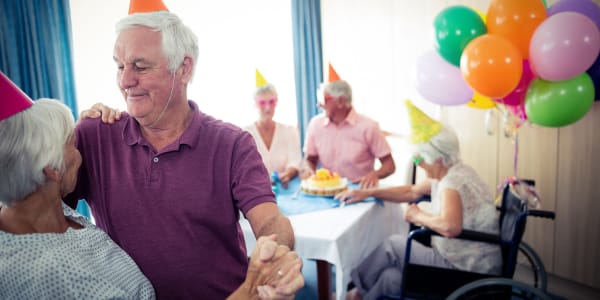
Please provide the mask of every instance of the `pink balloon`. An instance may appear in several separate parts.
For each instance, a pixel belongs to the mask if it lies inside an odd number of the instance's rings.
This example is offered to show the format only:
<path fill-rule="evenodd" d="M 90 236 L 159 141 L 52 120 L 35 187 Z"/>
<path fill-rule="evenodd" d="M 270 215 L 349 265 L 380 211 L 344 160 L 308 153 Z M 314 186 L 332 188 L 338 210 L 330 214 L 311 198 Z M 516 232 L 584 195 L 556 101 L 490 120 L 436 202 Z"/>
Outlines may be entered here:
<path fill-rule="evenodd" d="M 527 121 L 527 115 L 525 109 L 525 105 L 524 100 L 523 102 L 517 105 L 511 106 L 507 106 L 507 108 L 512 114 L 520 119 L 520 120 Z"/>
<path fill-rule="evenodd" d="M 417 78 L 416 87 L 419 93 L 427 100 L 434 103 L 442 105 L 461 105 L 469 102 L 472 98 L 474 92 L 465 81 L 459 68 L 451 64 L 441 57 L 434 49 L 421 55 L 417 61 Z"/>
<path fill-rule="evenodd" d="M 579 75 L 587 70 L 593 63 L 596 59 L 600 50 L 600 32 L 594 22 L 587 17 L 581 14 L 573 12 L 562 12 L 551 16 L 541 23 L 535 31 L 530 42 L 530 62 L 533 70 L 540 78 L 550 81 L 562 81 L 567 80 Z"/>
<path fill-rule="evenodd" d="M 512 106 L 523 105 L 524 101 L 529 85 L 531 81 L 535 76 L 531 69 L 530 64 L 528 60 L 523 60 L 523 70 L 522 75 L 518 84 L 516 88 L 509 94 L 503 98 L 497 100 L 497 102 L 502 103 L 508 106 Z"/>

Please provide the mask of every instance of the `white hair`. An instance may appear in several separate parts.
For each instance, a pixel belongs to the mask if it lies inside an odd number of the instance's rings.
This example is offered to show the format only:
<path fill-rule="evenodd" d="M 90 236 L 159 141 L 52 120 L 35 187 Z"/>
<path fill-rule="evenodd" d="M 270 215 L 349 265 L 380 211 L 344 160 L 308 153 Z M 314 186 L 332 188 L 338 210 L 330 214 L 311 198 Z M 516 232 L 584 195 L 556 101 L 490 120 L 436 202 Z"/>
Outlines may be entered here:
<path fill-rule="evenodd" d="M 0 146 L 0 192 L 0 203 L 6 206 L 11 206 L 33 192 L 47 181 L 43 170 L 46 166 L 55 169 L 61 173 L 65 171 L 64 153 L 65 145 L 73 134 L 74 124 L 74 119 L 69 108 L 59 101 L 50 99 L 39 99 L 31 107 L 4 120 L 0 121 L 0 135 L 2 139 Z"/>
<path fill-rule="evenodd" d="M 123 31 L 140 26 L 147 27 L 161 34 L 162 47 L 163 53 L 168 61 L 168 69 L 173 73 L 182 63 L 186 55 L 191 56 L 194 62 L 193 66 L 192 75 L 194 74 L 199 53 L 197 36 L 193 33 L 191 29 L 184 24 L 178 16 L 172 13 L 164 11 L 159 12 L 139 13 L 135 13 L 121 19 L 116 25 L 116 31 L 118 35 Z"/>
<path fill-rule="evenodd" d="M 341 96 L 345 97 L 347 105 L 352 103 L 352 90 L 350 85 L 347 81 L 343 80 L 339 80 L 333 82 L 325 83 L 321 88 L 324 93 L 326 93 L 335 98 L 341 97 Z"/>
<path fill-rule="evenodd" d="M 254 92 L 254 99 L 255 99 L 259 96 L 270 94 L 277 96 L 277 92 L 275 86 L 272 84 L 271 83 L 267 83 L 267 84 L 260 87 L 257 87 Z"/>
<path fill-rule="evenodd" d="M 433 164 L 436 160 L 441 159 L 442 163 L 445 167 L 450 167 L 460 160 L 460 151 L 458 139 L 454 131 L 450 128 L 446 126 L 443 126 L 442 130 L 433 137 L 427 142 L 415 145 L 415 150 L 416 154 L 422 156 L 427 164 Z"/>

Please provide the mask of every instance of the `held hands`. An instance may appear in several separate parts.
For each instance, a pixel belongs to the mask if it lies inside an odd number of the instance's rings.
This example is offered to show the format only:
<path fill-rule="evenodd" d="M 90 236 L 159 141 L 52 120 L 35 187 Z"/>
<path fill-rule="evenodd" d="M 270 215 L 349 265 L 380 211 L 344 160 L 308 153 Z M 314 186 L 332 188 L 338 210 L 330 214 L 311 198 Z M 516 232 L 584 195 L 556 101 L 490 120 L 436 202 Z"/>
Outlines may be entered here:
<path fill-rule="evenodd" d="M 114 109 L 107 106 L 101 103 L 95 103 L 91 108 L 82 111 L 79 116 L 79 120 L 91 118 L 92 119 L 96 118 L 101 117 L 103 123 L 107 123 L 111 124 L 120 119 L 121 117 L 121 113 L 118 109 Z"/>
<path fill-rule="evenodd" d="M 272 235 L 267 237 L 260 237 L 257 242 L 255 249 L 252 253 L 246 277 L 243 285 L 248 293 L 246 296 L 255 299 L 271 299 L 282 300 L 293 299 L 296 292 L 304 286 L 304 279 L 301 273 L 302 261 L 297 254 L 284 245 L 278 245 L 275 241 L 277 235 Z M 246 299 L 244 295 L 241 299 Z"/>
<path fill-rule="evenodd" d="M 370 188 L 378 186 L 379 177 L 375 171 L 372 171 L 366 175 L 354 181 L 353 183 L 360 183 L 360 188 L 363 189 Z"/>

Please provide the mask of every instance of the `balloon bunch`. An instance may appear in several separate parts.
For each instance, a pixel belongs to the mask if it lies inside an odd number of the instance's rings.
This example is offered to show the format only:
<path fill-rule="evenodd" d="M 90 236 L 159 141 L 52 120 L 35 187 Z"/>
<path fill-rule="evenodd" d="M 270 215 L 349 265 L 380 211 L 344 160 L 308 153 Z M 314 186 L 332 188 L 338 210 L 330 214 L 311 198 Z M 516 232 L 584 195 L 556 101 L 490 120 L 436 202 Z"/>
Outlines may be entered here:
<path fill-rule="evenodd" d="M 434 20 L 436 39 L 435 49 L 421 55 L 417 62 L 417 90 L 427 100 L 440 105 L 457 105 L 466 104 L 472 107 L 486 109 L 501 106 L 522 124 L 525 120 L 541 126 L 558 127 L 571 124 L 582 118 L 590 109 L 600 90 L 600 7 L 591 0 L 561 0 L 548 9 L 544 0 L 492 0 L 485 15 L 475 9 L 465 6 L 450 6 L 439 13 Z"/>

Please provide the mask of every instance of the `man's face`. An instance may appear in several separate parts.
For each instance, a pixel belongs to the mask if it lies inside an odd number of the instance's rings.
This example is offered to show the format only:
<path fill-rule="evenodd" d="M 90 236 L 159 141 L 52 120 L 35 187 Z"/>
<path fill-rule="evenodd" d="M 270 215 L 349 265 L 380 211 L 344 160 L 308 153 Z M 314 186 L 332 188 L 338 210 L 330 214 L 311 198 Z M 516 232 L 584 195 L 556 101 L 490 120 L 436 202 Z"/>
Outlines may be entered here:
<path fill-rule="evenodd" d="M 156 121 L 168 101 L 172 88 L 174 99 L 181 93 L 173 73 L 168 72 L 167 66 L 168 62 L 162 51 L 160 34 L 145 27 L 136 27 L 121 32 L 117 38 L 114 48 L 114 60 L 118 68 L 117 75 L 118 85 L 126 101 L 129 114 L 136 118 L 143 125 L 148 125 Z"/>
<path fill-rule="evenodd" d="M 342 96 L 338 97 L 334 97 L 329 94 L 330 93 L 325 92 L 323 97 L 323 101 L 319 103 L 318 104 L 319 107 L 323 109 L 328 117 L 332 117 L 334 113 L 335 113 L 343 107 L 339 104 L 344 102 L 344 100 Z"/>

